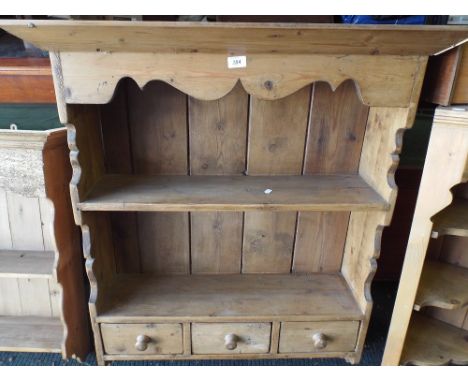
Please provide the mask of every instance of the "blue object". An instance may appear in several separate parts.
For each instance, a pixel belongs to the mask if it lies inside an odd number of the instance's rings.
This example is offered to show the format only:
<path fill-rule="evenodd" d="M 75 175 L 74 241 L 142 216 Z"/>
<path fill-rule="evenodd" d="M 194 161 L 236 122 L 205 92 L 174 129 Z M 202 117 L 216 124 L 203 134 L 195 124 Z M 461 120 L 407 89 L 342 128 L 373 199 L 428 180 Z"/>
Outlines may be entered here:
<path fill-rule="evenodd" d="M 350 24 L 426 24 L 426 16 L 415 15 L 407 16 L 382 16 L 360 15 L 345 15 L 341 16 L 343 23 Z"/>

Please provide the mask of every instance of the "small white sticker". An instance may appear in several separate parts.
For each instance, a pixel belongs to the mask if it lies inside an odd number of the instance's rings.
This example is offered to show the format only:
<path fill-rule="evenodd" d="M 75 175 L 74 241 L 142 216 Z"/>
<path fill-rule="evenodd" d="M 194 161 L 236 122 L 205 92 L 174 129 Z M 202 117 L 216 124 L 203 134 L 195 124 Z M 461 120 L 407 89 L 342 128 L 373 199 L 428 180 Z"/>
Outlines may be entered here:
<path fill-rule="evenodd" d="M 229 69 L 240 68 L 245 68 L 247 63 L 246 62 L 246 56 L 230 56 L 232 57 L 227 57 L 227 64 Z"/>
<path fill-rule="evenodd" d="M 268 195 L 268 194 L 272 193 L 273 190 L 268 188 L 269 189 L 265 189 L 264 192 L 264 193 Z"/>

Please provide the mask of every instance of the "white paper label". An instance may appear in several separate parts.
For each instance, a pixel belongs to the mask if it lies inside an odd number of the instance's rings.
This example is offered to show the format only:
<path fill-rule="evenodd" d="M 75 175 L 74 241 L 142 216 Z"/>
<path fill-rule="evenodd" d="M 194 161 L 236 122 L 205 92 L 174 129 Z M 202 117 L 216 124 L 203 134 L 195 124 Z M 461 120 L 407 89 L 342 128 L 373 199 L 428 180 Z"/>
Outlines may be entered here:
<path fill-rule="evenodd" d="M 229 69 L 240 68 L 245 68 L 246 66 L 246 56 L 232 56 L 227 58 L 227 64 Z"/>

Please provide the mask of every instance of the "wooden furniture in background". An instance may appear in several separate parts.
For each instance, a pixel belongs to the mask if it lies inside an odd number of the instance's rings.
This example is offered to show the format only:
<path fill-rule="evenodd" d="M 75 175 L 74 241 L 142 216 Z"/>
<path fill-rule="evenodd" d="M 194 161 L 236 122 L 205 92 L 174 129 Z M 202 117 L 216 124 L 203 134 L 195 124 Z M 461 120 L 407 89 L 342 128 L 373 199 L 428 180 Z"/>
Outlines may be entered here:
<path fill-rule="evenodd" d="M 468 108 L 465 106 L 444 108 L 440 106 L 436 111 L 417 203 L 390 328 L 383 360 L 383 365 L 414 364 L 421 365 L 468 364 L 468 316 L 467 312 L 468 298 L 468 240 L 467 236 L 468 216 L 466 205 L 468 201 L 468 120 Z"/>
<path fill-rule="evenodd" d="M 68 162 L 68 152 L 65 128 L 44 131 L 24 131 L 0 130 L 0 351 L 61 352 L 64 358 L 75 357 L 84 359 L 90 348 L 89 323 L 86 306 L 83 267 L 80 254 L 80 237 L 78 228 L 74 224 L 68 186 L 71 175 L 71 168 Z"/>
<path fill-rule="evenodd" d="M 52 104 L 56 102 L 52 76 L 50 62 L 49 58 L 0 58 L 0 103 L 33 103 Z"/>
<path fill-rule="evenodd" d="M 422 98 L 429 102 L 445 106 L 459 104 L 468 104 L 468 44 L 464 44 L 442 54 L 429 59 L 428 70 L 424 85 Z"/>
<path fill-rule="evenodd" d="M 98 364 L 115 360 L 158 359 L 342 357 L 353 363 L 360 360 L 372 306 L 370 286 L 376 267 L 382 228 L 390 222 L 396 194 L 393 176 L 397 163 L 402 130 L 412 125 L 428 56 L 468 38 L 468 28 L 392 27 L 326 25 L 124 22 L 17 22 L 2 23 L 4 29 L 50 52 L 61 121 L 67 124 L 73 171 L 71 190 L 75 219 L 82 229 L 87 271 L 91 285 L 90 309 Z M 246 67 L 228 68 L 227 58 L 246 55 Z"/>

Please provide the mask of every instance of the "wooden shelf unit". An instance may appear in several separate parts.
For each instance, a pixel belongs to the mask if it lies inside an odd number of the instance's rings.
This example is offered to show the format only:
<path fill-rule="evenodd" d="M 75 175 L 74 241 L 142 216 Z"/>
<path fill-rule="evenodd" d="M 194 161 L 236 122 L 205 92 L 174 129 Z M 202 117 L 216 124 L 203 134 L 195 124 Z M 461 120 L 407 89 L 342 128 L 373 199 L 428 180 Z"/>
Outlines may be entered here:
<path fill-rule="evenodd" d="M 466 230 L 468 188 L 468 107 L 437 107 L 435 115 L 428 150 L 398 292 L 383 359 L 383 365 L 413 364 L 424 365 L 468 364 L 468 348 L 466 339 L 468 335 L 468 258 Z"/>
<path fill-rule="evenodd" d="M 73 221 L 70 199 L 68 195 L 68 184 L 71 174 L 69 163 L 65 128 L 42 131 L 18 130 L 0 130 L 0 351 L 59 352 L 64 358 L 73 357 L 84 359 L 90 348 L 89 323 L 86 306 L 83 266 L 81 257 L 79 232 Z"/>
<path fill-rule="evenodd" d="M 3 23 L 2 28 L 50 51 L 61 122 L 67 124 L 73 171 L 71 190 L 75 220 L 82 227 L 84 252 L 91 287 L 90 308 L 98 364 L 125 359 L 156 359 L 342 357 L 353 363 L 359 362 L 371 312 L 370 284 L 375 270 L 382 227 L 389 224 L 396 195 L 393 177 L 398 161 L 402 131 L 412 125 L 428 56 L 466 39 L 468 28 L 420 28 L 325 25 L 210 23 L 33 22 L 34 28 L 22 21 Z M 227 58 L 245 54 L 247 65 L 243 68 L 228 68 Z"/>

